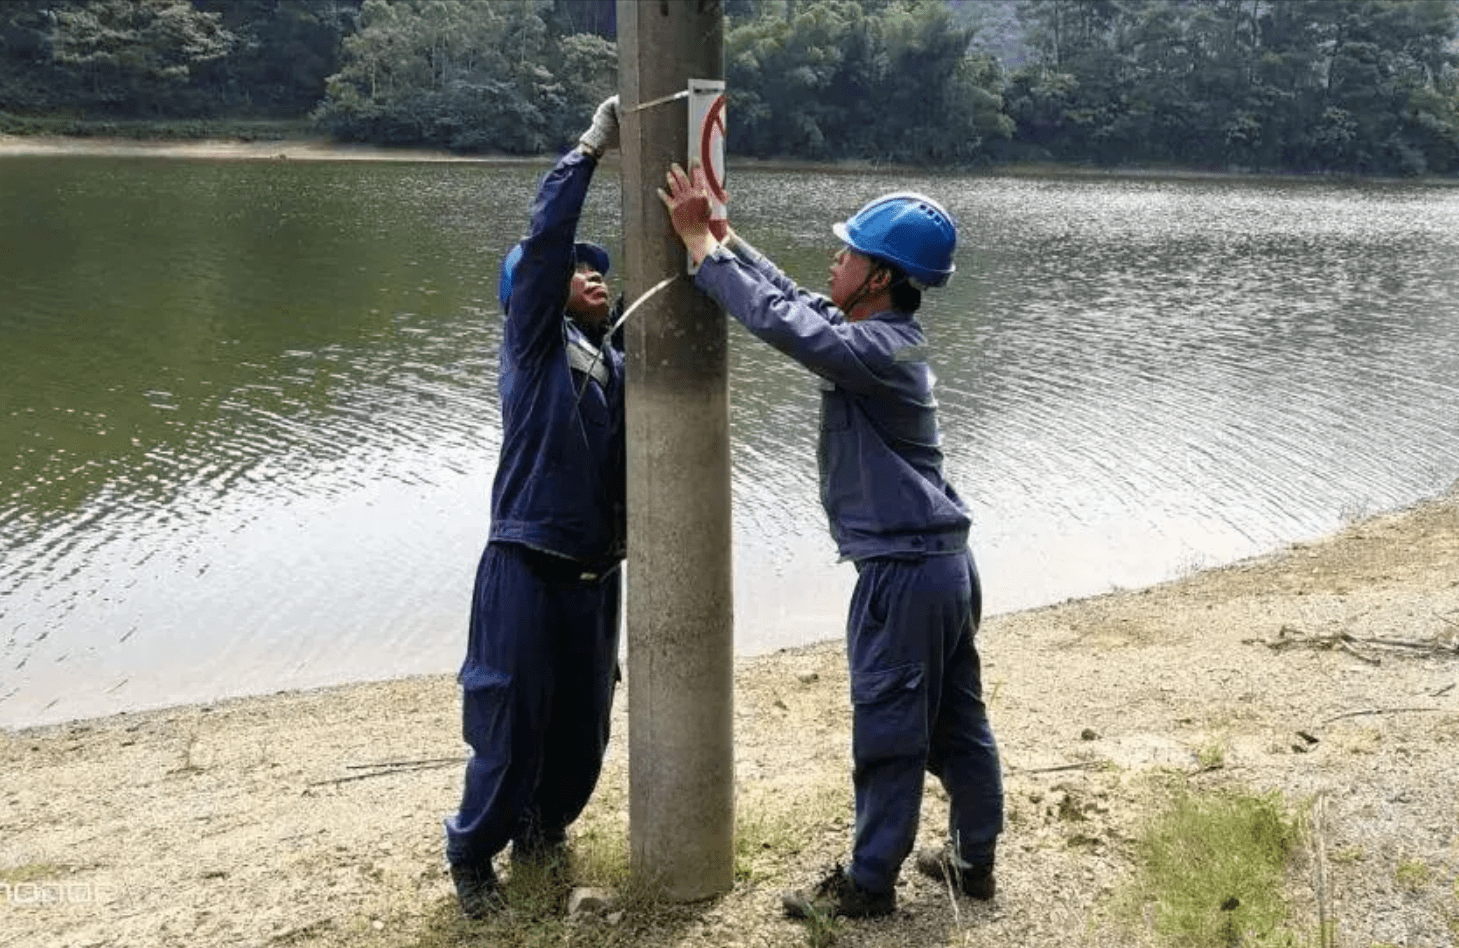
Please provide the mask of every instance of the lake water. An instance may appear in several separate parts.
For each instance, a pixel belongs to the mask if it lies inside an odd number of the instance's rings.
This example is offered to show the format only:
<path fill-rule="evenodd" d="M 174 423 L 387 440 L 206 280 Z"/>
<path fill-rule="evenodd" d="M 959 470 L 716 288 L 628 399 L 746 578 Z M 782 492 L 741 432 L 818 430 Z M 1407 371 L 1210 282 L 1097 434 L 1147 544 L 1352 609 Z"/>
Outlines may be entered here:
<path fill-rule="evenodd" d="M 472 573 L 488 528 L 488 494 L 497 450 L 495 269 L 519 234 L 542 166 L 409 162 L 194 161 L 158 158 L 4 157 L 0 171 L 0 727 L 220 697 L 455 669 L 461 655 Z M 805 284 L 821 288 L 835 243 L 828 226 L 882 191 L 913 187 L 943 198 L 964 225 L 956 279 L 923 306 L 937 372 L 949 476 L 972 506 L 989 612 L 1003 612 L 1167 579 L 1333 531 L 1349 519 L 1439 493 L 1459 475 L 1459 188 L 1318 182 L 740 172 L 730 180 L 736 227 Z M 817 499 L 814 454 L 816 386 L 809 374 L 731 326 L 736 641 L 743 655 L 838 636 L 855 571 L 836 561 Z M 619 247 L 617 171 L 605 169 L 596 183 L 581 233 Z"/>

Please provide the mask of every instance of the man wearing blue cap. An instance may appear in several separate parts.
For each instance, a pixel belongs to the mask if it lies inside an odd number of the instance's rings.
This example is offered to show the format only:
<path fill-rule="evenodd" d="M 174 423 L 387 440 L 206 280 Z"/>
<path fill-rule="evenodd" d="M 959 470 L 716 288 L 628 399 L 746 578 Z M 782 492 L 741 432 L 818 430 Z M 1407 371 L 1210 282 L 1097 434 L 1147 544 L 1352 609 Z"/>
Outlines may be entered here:
<path fill-rule="evenodd" d="M 604 335 L 609 320 L 608 253 L 598 245 L 576 241 L 576 229 L 597 160 L 618 141 L 617 96 L 602 102 L 578 145 L 544 177 L 531 209 L 529 234 L 508 253 L 500 271 L 499 296 L 505 315 L 498 384 L 503 432 L 499 461 L 492 489 L 490 535 L 476 572 L 466 656 L 460 671 L 464 737 L 471 748 L 459 810 L 445 820 L 446 852 L 461 909 L 469 918 L 485 917 L 503 904 L 493 859 L 511 843 L 511 864 L 566 870 L 566 829 L 583 810 L 597 782 L 607 742 L 617 667 L 621 565 L 626 531 L 623 356 Z"/>
<path fill-rule="evenodd" d="M 925 769 L 938 777 L 950 795 L 949 835 L 943 846 L 918 854 L 916 867 L 979 900 L 993 898 L 995 845 L 1004 818 L 999 758 L 982 697 L 980 663 L 975 641 L 981 613 L 980 581 L 968 544 L 971 520 L 967 507 L 946 479 L 925 337 L 916 316 L 923 288 L 943 286 L 953 274 L 957 224 L 943 206 L 923 195 L 905 191 L 881 196 L 832 229 L 842 246 L 829 270 L 829 297 L 804 291 L 730 229 L 712 223 L 702 168 L 687 175 L 675 164 L 661 193 L 673 226 L 698 266 L 695 283 L 751 332 L 819 375 L 822 389 L 819 461 L 822 499 L 840 555 L 859 571 L 846 630 L 853 707 L 852 747 L 856 821 L 850 864 L 833 868 L 815 888 L 785 893 L 783 906 L 791 917 L 882 916 L 895 911 L 897 873 L 916 841 Z"/>

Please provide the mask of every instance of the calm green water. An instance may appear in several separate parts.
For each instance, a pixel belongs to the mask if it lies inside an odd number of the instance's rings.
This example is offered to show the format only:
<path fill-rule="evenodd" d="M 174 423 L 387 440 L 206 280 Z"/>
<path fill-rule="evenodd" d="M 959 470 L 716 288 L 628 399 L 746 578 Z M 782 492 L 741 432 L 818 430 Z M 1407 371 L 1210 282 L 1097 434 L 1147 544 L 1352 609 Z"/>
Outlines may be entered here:
<path fill-rule="evenodd" d="M 461 654 L 472 571 L 487 530 L 489 486 L 497 449 L 495 268 L 520 233 L 541 168 L 481 164 L 10 157 L 0 163 L 0 726 L 245 693 L 454 669 Z M 834 243 L 828 226 L 879 192 L 913 186 L 940 196 L 964 223 L 958 275 L 946 292 L 928 295 L 924 321 L 935 345 L 949 474 L 976 510 L 976 544 L 991 612 L 1158 581 L 1329 531 L 1353 515 L 1399 506 L 1447 487 L 1459 473 L 1459 189 L 1293 183 L 737 173 L 732 182 L 736 226 L 804 283 L 820 288 Z M 836 563 L 817 501 L 814 465 L 815 384 L 807 374 L 732 326 L 737 640 L 743 653 L 838 636 L 853 571 Z M 617 175 L 606 171 L 595 186 L 582 233 L 619 247 Z"/>

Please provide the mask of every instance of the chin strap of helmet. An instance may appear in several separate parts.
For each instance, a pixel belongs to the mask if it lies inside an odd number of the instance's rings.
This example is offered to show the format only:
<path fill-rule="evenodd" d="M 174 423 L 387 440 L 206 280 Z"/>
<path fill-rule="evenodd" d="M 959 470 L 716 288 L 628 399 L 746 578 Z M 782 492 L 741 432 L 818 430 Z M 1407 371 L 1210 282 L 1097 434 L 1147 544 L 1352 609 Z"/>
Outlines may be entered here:
<path fill-rule="evenodd" d="M 866 299 L 877 293 L 884 291 L 889 291 L 900 284 L 908 282 L 908 278 L 904 276 L 893 280 L 880 290 L 874 291 L 870 289 L 869 284 L 879 273 L 889 273 L 893 272 L 887 265 L 871 257 L 873 268 L 864 279 L 862 283 L 853 294 L 843 310 L 849 317 L 854 308 Z"/>

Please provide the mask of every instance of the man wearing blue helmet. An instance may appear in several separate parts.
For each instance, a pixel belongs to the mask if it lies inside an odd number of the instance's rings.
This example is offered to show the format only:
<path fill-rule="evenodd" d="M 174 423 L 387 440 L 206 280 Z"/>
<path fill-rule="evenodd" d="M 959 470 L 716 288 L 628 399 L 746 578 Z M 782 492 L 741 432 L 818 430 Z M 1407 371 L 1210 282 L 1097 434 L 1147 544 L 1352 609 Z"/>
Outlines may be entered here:
<path fill-rule="evenodd" d="M 461 909 L 468 917 L 482 917 L 502 905 L 493 859 L 510 843 L 512 865 L 536 864 L 556 874 L 566 869 L 566 829 L 580 814 L 597 782 L 607 742 L 617 666 L 621 564 L 626 533 L 623 357 L 604 335 L 610 308 L 607 251 L 576 239 L 577 223 L 597 161 L 618 139 L 617 96 L 599 106 L 581 142 L 546 175 L 532 204 L 529 234 L 508 253 L 500 271 L 499 296 L 505 315 L 498 384 L 503 432 L 500 456 L 492 488 L 490 535 L 476 572 L 466 656 L 460 671 L 464 738 L 471 747 L 459 811 L 445 820 L 446 852 Z"/>
<path fill-rule="evenodd" d="M 981 585 L 968 542 L 971 520 L 966 506 L 945 478 L 925 336 L 916 318 L 923 288 L 945 285 L 955 269 L 956 223 L 933 199 L 909 192 L 884 195 L 832 229 L 844 245 L 829 267 L 829 298 L 803 290 L 726 226 L 717 239 L 709 220 L 709 195 L 701 168 L 687 175 L 675 164 L 661 193 L 672 225 L 699 266 L 694 282 L 750 331 L 820 376 L 822 395 L 818 455 L 823 505 L 842 558 L 855 562 L 858 573 L 846 630 L 853 708 L 853 775 L 856 821 L 850 865 L 836 867 L 813 889 L 785 893 L 784 908 L 792 917 L 881 916 L 895 911 L 895 881 L 916 840 L 925 769 L 938 777 L 950 795 L 949 834 L 943 846 L 917 855 L 918 870 L 953 882 L 964 895 L 993 898 L 995 845 L 1004 818 L 999 758 L 982 697 L 980 662 L 974 639 L 981 617 Z"/>

